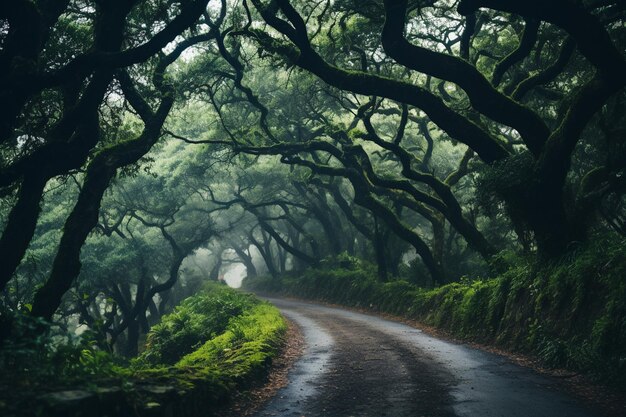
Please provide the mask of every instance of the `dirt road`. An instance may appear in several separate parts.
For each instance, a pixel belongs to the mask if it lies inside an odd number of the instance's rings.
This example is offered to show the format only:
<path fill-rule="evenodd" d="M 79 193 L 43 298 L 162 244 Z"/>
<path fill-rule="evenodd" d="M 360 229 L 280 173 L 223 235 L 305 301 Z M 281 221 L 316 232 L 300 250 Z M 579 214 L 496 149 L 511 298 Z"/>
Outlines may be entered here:
<path fill-rule="evenodd" d="M 431 337 L 416 329 L 399 323 L 364 314 L 302 302 L 269 299 L 302 328 L 306 344 L 305 353 L 295 364 L 289 375 L 290 383 L 256 413 L 255 417 L 278 416 L 316 417 L 320 416 L 345 417 L 349 416 L 438 417 L 442 416 L 505 417 L 592 417 L 601 415 L 586 409 L 558 389 L 558 380 L 547 378 L 513 364 L 502 357 Z"/>

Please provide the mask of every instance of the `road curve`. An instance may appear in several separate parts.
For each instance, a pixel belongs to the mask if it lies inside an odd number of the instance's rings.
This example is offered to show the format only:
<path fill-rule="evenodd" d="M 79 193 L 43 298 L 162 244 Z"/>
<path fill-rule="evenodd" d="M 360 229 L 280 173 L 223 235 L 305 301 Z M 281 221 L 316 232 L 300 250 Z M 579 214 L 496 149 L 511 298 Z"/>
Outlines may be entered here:
<path fill-rule="evenodd" d="M 465 346 L 437 339 L 409 326 L 374 316 L 303 302 L 278 299 L 268 299 L 302 328 L 306 346 L 303 356 L 295 363 L 289 374 L 290 383 L 256 413 L 255 417 L 279 416 L 292 417 L 346 417 L 350 416 L 437 417 L 597 417 L 603 414 L 589 410 L 559 390 L 558 380 L 538 375 L 532 371 L 513 364 L 505 358 Z"/>

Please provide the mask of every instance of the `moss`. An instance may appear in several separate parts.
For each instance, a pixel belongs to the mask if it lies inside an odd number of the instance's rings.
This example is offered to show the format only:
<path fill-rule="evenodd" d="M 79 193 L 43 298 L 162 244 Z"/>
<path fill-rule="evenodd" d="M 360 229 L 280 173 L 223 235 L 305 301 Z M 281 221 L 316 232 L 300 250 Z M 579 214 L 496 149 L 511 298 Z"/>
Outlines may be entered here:
<path fill-rule="evenodd" d="M 100 404 L 96 407 L 108 411 L 112 403 L 126 408 L 107 415 L 155 415 L 151 410 L 152 405 L 180 411 L 172 414 L 210 416 L 236 392 L 265 376 L 269 365 L 280 349 L 286 330 L 286 323 L 276 308 L 252 296 L 215 284 L 207 286 L 202 292 L 186 300 L 170 314 L 163 317 L 160 323 L 153 328 L 148 337 L 149 343 L 145 352 L 128 366 L 117 362 L 110 353 L 78 346 L 70 346 L 64 351 L 56 350 L 50 358 L 55 367 L 49 370 L 65 376 L 64 385 L 60 385 L 58 380 L 37 378 L 47 383 L 45 391 L 81 388 Z M 35 409 L 49 407 L 25 395 L 20 399 L 5 405 L 0 397 L 0 415 L 11 415 L 14 411 L 21 416 L 25 412 L 35 415 Z M 0 350 L 1 364 L 9 358 Z M 52 410 L 41 415 L 62 415 Z M 39 389 L 29 386 L 34 396 Z"/>
<path fill-rule="evenodd" d="M 166 327 L 178 322 L 181 316 L 196 322 L 182 327 L 175 325 L 178 332 L 169 333 L 170 340 L 163 340 L 163 335 L 156 337 L 153 332 L 148 338 L 153 342 L 148 347 L 145 354 L 134 363 L 136 380 L 172 385 L 187 393 L 199 392 L 203 402 L 203 415 L 211 415 L 216 406 L 228 400 L 234 392 L 243 389 L 266 374 L 269 365 L 280 349 L 286 330 L 286 323 L 276 308 L 247 294 L 240 293 L 222 286 L 210 286 L 209 291 L 187 299 L 172 313 L 162 319 L 161 325 Z M 198 334 L 212 335 L 198 344 L 188 353 L 189 340 L 185 337 L 180 337 L 179 333 L 187 334 L 188 328 L 196 329 L 201 322 L 211 327 Z M 154 358 L 165 358 L 160 351 L 164 345 L 175 345 L 174 341 L 180 343 L 178 356 L 172 366 L 153 364 Z M 157 328 L 154 332 L 162 331 Z"/>
<path fill-rule="evenodd" d="M 253 307 L 258 301 L 247 295 L 238 293 L 223 286 L 211 285 L 210 289 L 185 300 L 169 314 L 163 317 L 160 323 L 154 326 L 148 335 L 146 348 L 138 360 L 139 363 L 158 364 L 174 364 L 184 355 L 191 352 L 208 340 L 224 332 L 229 325 L 229 321 Z"/>
<path fill-rule="evenodd" d="M 172 313 L 162 319 L 161 325 L 166 327 L 178 322 L 181 316 L 196 322 L 188 323 L 186 327 L 174 326 L 178 332 L 168 333 L 169 340 L 161 339 L 163 335 L 155 336 L 156 332 L 162 332 L 158 328 L 153 330 L 147 339 L 151 341 L 141 358 L 134 363 L 138 376 L 153 378 L 158 377 L 175 379 L 179 385 L 188 385 L 192 388 L 199 383 L 203 385 L 204 390 L 223 392 L 223 396 L 228 396 L 235 390 L 246 386 L 264 374 L 282 344 L 286 329 L 286 323 L 276 308 L 247 294 L 240 293 L 222 286 L 211 286 L 211 291 L 194 296 L 186 300 Z M 165 358 L 160 351 L 164 345 L 178 347 L 178 353 L 173 366 L 153 366 L 154 358 Z M 185 337 L 180 338 L 179 333 L 187 334 L 188 328 L 196 329 L 199 324 L 210 326 L 196 335 L 196 340 L 200 339 L 199 334 L 212 335 L 195 344 L 193 349 L 189 351 L 189 340 Z"/>

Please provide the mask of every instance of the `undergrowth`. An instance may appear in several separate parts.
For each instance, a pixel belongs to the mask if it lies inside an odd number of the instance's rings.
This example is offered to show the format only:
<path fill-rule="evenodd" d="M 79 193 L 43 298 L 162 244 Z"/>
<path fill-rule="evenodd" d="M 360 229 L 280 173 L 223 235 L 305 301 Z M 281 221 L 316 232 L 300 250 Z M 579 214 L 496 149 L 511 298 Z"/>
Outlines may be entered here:
<path fill-rule="evenodd" d="M 0 389 L 4 394 L 26 392 L 16 387 L 28 388 L 32 395 L 68 389 L 90 390 L 97 392 L 115 387 L 122 388 L 125 399 L 115 398 L 126 410 L 117 408 L 119 415 L 155 415 L 155 407 L 172 407 L 171 401 L 178 401 L 177 407 L 185 408 L 187 415 L 211 415 L 216 406 L 228 400 L 236 390 L 242 389 L 265 375 L 269 365 L 282 345 L 286 329 L 286 323 L 276 308 L 250 295 L 233 290 L 223 285 L 208 284 L 202 292 L 187 299 L 150 330 L 144 352 L 129 363 L 98 347 L 88 334 L 80 337 L 42 331 L 41 326 L 49 326 L 22 313 L 13 320 L 14 331 L 11 339 L 0 347 L 0 366 L 3 370 L 0 385 L 15 389 Z M 0 398 L 0 415 L 57 415 L 45 405 L 23 395 L 19 398 Z M 164 394 L 155 394 L 147 388 L 155 386 L 167 387 Z M 190 406 L 184 404 L 186 395 L 192 399 L 194 412 L 187 410 Z M 96 409 L 91 415 L 100 415 Z M 110 405 L 102 403 L 103 409 Z"/>
<path fill-rule="evenodd" d="M 88 331 L 78 335 L 66 332 L 41 319 L 33 317 L 26 311 L 11 312 L 5 311 L 1 315 L 6 327 L 10 327 L 11 337 L 4 339 L 0 346 L 0 368 L 2 372 L 0 383 L 15 387 L 35 387 L 43 381 L 46 387 L 64 387 L 79 384 L 93 384 L 94 380 L 111 378 L 124 379 L 130 375 L 126 360 L 102 349 L 96 341 L 95 335 Z"/>
<path fill-rule="evenodd" d="M 138 360 L 153 365 L 160 364 L 173 365 L 183 356 L 198 348 L 205 342 L 223 333 L 229 326 L 230 321 L 253 308 L 259 302 L 250 295 L 238 293 L 222 286 L 216 286 L 211 290 L 191 297 L 185 300 L 169 314 L 162 317 L 160 323 L 152 327 L 147 337 L 146 348 Z"/>
<path fill-rule="evenodd" d="M 170 314 L 163 317 L 160 324 L 154 327 L 148 335 L 146 349 L 131 365 L 138 376 L 166 374 L 171 371 L 178 374 L 198 373 L 212 380 L 218 380 L 220 385 L 231 387 L 255 378 L 264 372 L 281 345 L 286 329 L 286 323 L 276 308 L 250 295 L 237 292 L 224 286 L 220 286 L 207 293 L 196 295 L 186 300 Z"/>

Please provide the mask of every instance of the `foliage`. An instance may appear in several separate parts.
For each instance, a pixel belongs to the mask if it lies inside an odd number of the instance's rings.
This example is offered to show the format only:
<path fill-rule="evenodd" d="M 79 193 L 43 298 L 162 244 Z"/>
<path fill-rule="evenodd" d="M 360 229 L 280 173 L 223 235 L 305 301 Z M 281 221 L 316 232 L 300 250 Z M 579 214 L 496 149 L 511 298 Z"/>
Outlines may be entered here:
<path fill-rule="evenodd" d="M 173 386 L 179 393 L 177 401 L 186 401 L 185 393 L 201 389 L 203 399 L 202 408 L 209 415 L 215 407 L 229 398 L 234 391 L 265 375 L 267 367 L 281 346 L 286 329 L 286 323 L 276 308 L 251 296 L 217 284 L 209 284 L 198 294 L 187 299 L 151 331 L 146 351 L 129 365 L 121 362 L 119 358 L 97 348 L 88 336 L 72 337 L 49 331 L 45 333 L 33 328 L 47 325 L 25 314 L 16 317 L 13 322 L 14 335 L 0 350 L 0 361 L 3 371 L 0 383 L 28 387 L 31 394 L 17 390 L 11 392 L 22 397 L 10 401 L 0 398 L 0 411 L 9 413 L 23 407 L 17 414 L 34 410 L 39 404 L 27 396 L 39 392 L 66 388 L 98 391 L 122 385 L 126 398 L 121 402 L 138 411 L 154 400 L 150 391 L 145 392 L 143 387 L 152 385 Z M 198 337 L 192 340 L 192 330 L 198 330 Z M 200 330 L 204 324 L 210 329 Z M 196 397 L 189 395 L 191 401 Z"/>
<path fill-rule="evenodd" d="M 339 268 L 349 270 L 353 270 L 366 268 L 371 269 L 373 266 L 362 259 L 351 255 L 346 252 L 342 252 L 342 253 L 336 256 L 330 256 L 325 258 L 320 262 L 320 266 L 324 269 L 330 269 Z"/>
<path fill-rule="evenodd" d="M 93 383 L 93 378 L 100 379 L 112 377 L 125 378 L 130 372 L 125 369 L 123 360 L 99 348 L 93 333 L 88 331 L 78 335 L 66 332 L 52 326 L 45 321 L 31 316 L 23 312 L 2 312 L 3 330 L 10 334 L 0 346 L 0 365 L 3 370 L 2 380 L 11 381 L 15 384 L 27 386 L 37 385 L 44 382 L 49 386 L 61 387 L 88 381 Z"/>
<path fill-rule="evenodd" d="M 192 326 L 206 323 L 212 327 L 213 334 L 209 339 L 198 342 L 195 349 L 188 354 L 189 339 L 183 335 L 190 335 L 180 328 L 167 336 L 160 334 L 163 329 L 155 329 L 148 335 L 149 343 L 144 353 L 133 363 L 134 375 L 141 379 L 157 378 L 172 381 L 189 389 L 201 384 L 203 390 L 213 394 L 222 393 L 221 401 L 225 400 L 236 390 L 248 385 L 265 374 L 268 366 L 282 344 L 286 329 L 286 323 L 276 308 L 251 296 L 216 284 L 206 286 L 205 292 L 191 297 L 172 313 L 164 317 L 162 324 L 169 326 L 181 317 L 181 311 L 186 311 Z M 173 367 L 156 366 L 152 365 L 157 357 L 176 361 Z M 179 354 L 168 356 L 163 353 L 165 345 L 173 352 L 177 346 Z M 219 311 L 215 313 L 211 309 L 217 306 Z M 238 312 L 229 317 L 228 312 Z M 226 323 L 222 331 L 217 329 Z M 207 404 L 209 412 L 212 404 Z"/>
<path fill-rule="evenodd" d="M 229 325 L 231 319 L 240 315 L 259 302 L 250 296 L 239 294 L 222 286 L 209 286 L 211 290 L 186 299 L 171 313 L 162 317 L 161 322 L 153 327 L 148 335 L 146 348 L 138 360 L 152 365 L 163 364 L 171 365 L 175 363 L 183 356 L 197 349 L 207 341 L 223 333 Z"/>

